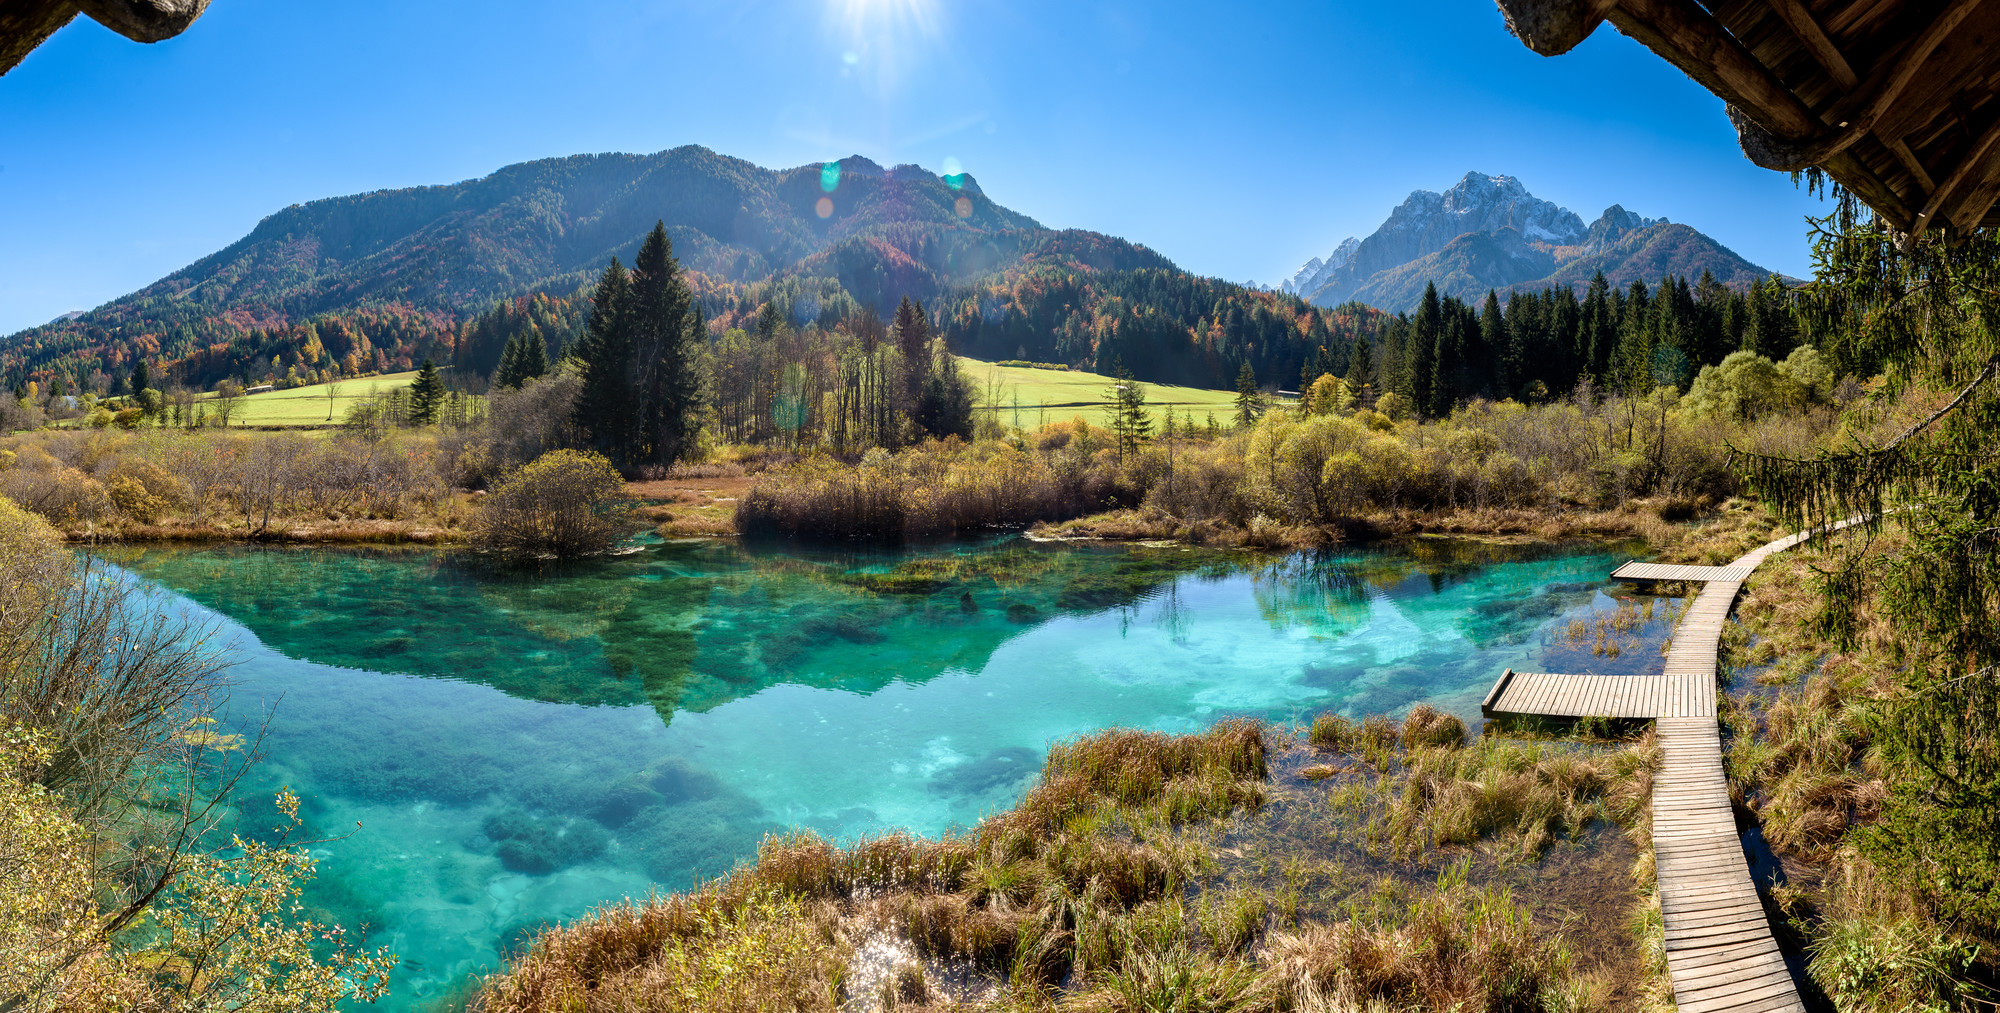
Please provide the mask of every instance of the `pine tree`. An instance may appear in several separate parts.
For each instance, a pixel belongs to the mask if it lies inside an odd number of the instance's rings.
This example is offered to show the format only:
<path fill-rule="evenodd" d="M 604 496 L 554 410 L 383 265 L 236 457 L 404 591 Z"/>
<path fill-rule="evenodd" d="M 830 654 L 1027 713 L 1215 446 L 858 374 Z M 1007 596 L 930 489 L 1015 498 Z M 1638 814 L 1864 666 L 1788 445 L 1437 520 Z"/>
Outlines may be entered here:
<path fill-rule="evenodd" d="M 445 386 L 433 361 L 427 357 L 422 364 L 418 375 L 409 388 L 408 419 L 410 425 L 429 425 L 437 422 L 446 392 Z"/>
<path fill-rule="evenodd" d="M 136 361 L 131 378 L 132 393 L 136 395 L 151 387 L 152 383 L 149 367 L 143 356 Z"/>

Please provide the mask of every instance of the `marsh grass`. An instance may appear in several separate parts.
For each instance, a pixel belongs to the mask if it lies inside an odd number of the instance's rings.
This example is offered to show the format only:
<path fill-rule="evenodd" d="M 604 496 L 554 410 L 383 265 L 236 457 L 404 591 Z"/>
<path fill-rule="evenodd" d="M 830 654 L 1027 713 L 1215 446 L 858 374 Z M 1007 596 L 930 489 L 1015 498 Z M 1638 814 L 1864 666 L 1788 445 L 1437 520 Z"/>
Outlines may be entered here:
<path fill-rule="evenodd" d="M 1277 936 L 1268 944 L 1273 983 L 1287 1008 L 1339 1010 L 1585 1010 L 1606 1008 L 1611 992 L 1608 980 L 1578 973 L 1570 948 L 1537 932 L 1530 914 L 1504 889 L 1471 887 L 1464 879 L 1464 866 L 1455 866 L 1439 878 L 1435 891 L 1418 902 L 1403 921 L 1368 923 L 1349 921 Z"/>
<path fill-rule="evenodd" d="M 477 1008 L 499 1013 L 565 1009 L 656 1009 L 695 986 L 720 997 L 702 1009 L 1206 1010 L 1260 1013 L 1339 1008 L 1320 1002 L 1341 995 L 1392 1010 L 1589 1010 L 1606 1008 L 1606 975 L 1579 971 L 1561 922 L 1538 919 L 1498 880 L 1470 886 L 1465 869 L 1475 862 L 1488 879 L 1525 866 L 1519 857 L 1495 864 L 1476 835 L 1516 836 L 1514 825 L 1480 824 L 1443 880 L 1425 863 L 1355 852 L 1361 867 L 1343 873 L 1321 861 L 1327 826 L 1354 839 L 1401 811 L 1400 787 L 1419 774 L 1437 780 L 1511 765 L 1559 787 L 1574 820 L 1612 811 L 1613 760 L 1559 756 L 1553 745 L 1508 746 L 1533 755 L 1529 763 L 1465 738 L 1458 718 L 1415 710 L 1404 722 L 1322 723 L 1319 738 L 1237 720 L 1191 736 L 1116 729 L 1058 743 L 1049 750 L 1040 782 L 1016 805 L 959 834 L 928 840 L 893 833 L 842 846 L 808 832 L 768 838 L 752 863 L 698 892 L 615 907 L 546 934 L 489 985 Z M 887 930 L 925 972 L 858 973 L 855 954 Z M 1361 953 L 1374 970 L 1344 979 L 1330 960 Z M 977 989 L 954 983 L 940 968 L 963 968 L 987 983 Z M 1333 771 L 1317 782 L 1296 775 L 1314 764 Z M 1329 889 L 1345 898 L 1331 908 L 1323 901 Z"/>

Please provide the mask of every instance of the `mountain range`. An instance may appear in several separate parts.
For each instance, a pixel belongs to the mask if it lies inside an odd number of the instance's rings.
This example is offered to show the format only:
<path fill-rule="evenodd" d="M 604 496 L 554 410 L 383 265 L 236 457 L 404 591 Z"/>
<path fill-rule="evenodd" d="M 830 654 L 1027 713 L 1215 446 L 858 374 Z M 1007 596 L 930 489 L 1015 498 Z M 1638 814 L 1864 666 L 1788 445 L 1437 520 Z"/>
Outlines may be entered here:
<path fill-rule="evenodd" d="M 1267 385 L 1293 385 L 1308 358 L 1374 330 L 1380 311 L 1413 306 L 1428 280 L 1466 299 L 1515 286 L 1585 282 L 1600 267 L 1617 283 L 1711 270 L 1724 283 L 1742 285 L 1764 273 L 1693 230 L 1611 209 L 1593 225 L 1530 195 L 1514 179 L 1471 174 L 1445 194 L 1417 191 L 1372 236 L 1346 242 L 1275 292 L 1192 275 L 1143 245 L 1085 230 L 1053 230 L 990 199 L 970 174 L 942 176 L 910 164 L 886 168 L 860 156 L 775 171 L 691 145 L 652 154 L 583 155 L 519 163 L 474 180 L 316 200 L 278 210 L 233 244 L 127 296 L 0 339 L 0 381 L 110 389 L 143 359 L 168 382 L 204 387 L 228 376 L 251 382 L 303 381 L 410 367 L 428 357 L 482 374 L 496 351 L 475 322 L 505 299 L 517 312 L 573 329 L 587 312 L 586 288 L 613 255 L 628 259 L 654 221 L 663 221 L 692 288 L 714 329 L 746 325 L 764 304 L 780 305 L 796 323 L 835 323 L 867 308 L 887 316 L 904 295 L 925 302 L 940 333 L 963 355 L 1131 369 L 1143 381 L 1231 387 L 1244 363 Z"/>
<path fill-rule="evenodd" d="M 885 168 L 861 156 L 773 171 L 693 145 L 656 153 L 584 155 L 519 163 L 461 183 L 379 191 L 291 205 L 265 218 L 242 239 L 129 295 L 0 340 L 0 379 L 106 387 L 145 359 L 173 382 L 204 386 L 229 375 L 254 381 L 405 368 L 427 357 L 461 364 L 466 324 L 504 299 L 554 299 L 562 319 L 581 320 L 577 297 L 615 255 L 629 261 L 644 233 L 661 220 L 706 316 L 717 329 L 742 324 L 765 302 L 780 303 L 798 323 L 831 322 L 868 307 L 886 317 L 904 295 L 923 301 L 955 348 L 994 357 L 1089 363 L 1108 353 L 1146 379 L 1227 384 L 1245 360 L 1272 384 L 1296 375 L 1313 319 L 1325 316 L 1292 297 L 1190 275 L 1145 246 L 1091 231 L 1052 229 L 992 201 L 970 174 L 939 175 L 912 164 Z"/>
<path fill-rule="evenodd" d="M 1517 178 L 1470 172 L 1444 193 L 1414 190 L 1372 235 L 1343 240 L 1326 258 L 1314 258 L 1279 288 L 1324 307 L 1359 301 L 1393 312 L 1415 308 L 1426 285 L 1435 281 L 1440 293 L 1474 301 L 1489 290 L 1532 289 L 1587 283 L 1600 270 L 1617 287 L 1636 280 L 1652 283 L 1669 274 L 1695 278 L 1705 270 L 1725 285 L 1742 289 L 1770 274 L 1694 228 L 1658 218 L 1645 218 L 1615 204 L 1587 226 L 1574 212 L 1532 195 Z"/>

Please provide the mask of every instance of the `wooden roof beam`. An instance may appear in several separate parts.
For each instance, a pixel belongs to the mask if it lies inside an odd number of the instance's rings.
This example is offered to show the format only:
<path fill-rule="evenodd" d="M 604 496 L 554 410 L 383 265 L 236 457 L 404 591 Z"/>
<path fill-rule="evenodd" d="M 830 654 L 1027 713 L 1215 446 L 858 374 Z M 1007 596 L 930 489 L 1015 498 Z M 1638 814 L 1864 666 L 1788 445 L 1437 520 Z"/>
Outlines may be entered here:
<path fill-rule="evenodd" d="M 1917 36 L 1893 63 L 1879 67 L 1846 98 L 1829 109 L 1827 120 L 1838 131 L 1827 136 L 1823 129 L 1796 132 L 1787 138 L 1785 129 L 1755 116 L 1748 129 L 1739 121 L 1739 139 L 1746 155 L 1757 165 L 1780 171 L 1797 171 L 1826 162 L 1867 134 L 1916 76 L 1940 43 L 1977 7 L 1982 0 L 1955 0 Z"/>
<path fill-rule="evenodd" d="M 1619 30 L 1641 42 L 1726 101 L 1741 108 L 1773 135 L 1808 138 L 1822 131 L 1823 122 L 1711 14 L 1692 0 L 1621 0 L 1605 15 Z"/>
<path fill-rule="evenodd" d="M 1987 165 L 1996 145 L 2000 143 L 2000 120 L 1996 120 L 1979 135 L 1951 173 L 1932 193 L 1909 230 L 1909 242 L 1913 241 L 1940 218 L 1962 228 L 1961 219 L 1969 219 L 1970 224 L 1976 224 L 1993 202 L 1992 189 L 1988 184 L 1990 170 Z M 1974 210 L 1969 206 L 1981 200 L 1982 204 Z M 1967 182 L 1974 185 L 1965 191 Z"/>
<path fill-rule="evenodd" d="M 1922 195 L 1926 197 L 1936 189 L 1936 184 L 1904 138 L 1884 139 L 1884 145 L 1912 177 L 1919 187 Z"/>
<path fill-rule="evenodd" d="M 1770 5 L 1788 25 L 1818 63 L 1826 70 L 1843 92 L 1852 93 L 1860 82 L 1858 77 L 1848 62 L 1822 28 L 1799 0 L 1770 0 Z"/>

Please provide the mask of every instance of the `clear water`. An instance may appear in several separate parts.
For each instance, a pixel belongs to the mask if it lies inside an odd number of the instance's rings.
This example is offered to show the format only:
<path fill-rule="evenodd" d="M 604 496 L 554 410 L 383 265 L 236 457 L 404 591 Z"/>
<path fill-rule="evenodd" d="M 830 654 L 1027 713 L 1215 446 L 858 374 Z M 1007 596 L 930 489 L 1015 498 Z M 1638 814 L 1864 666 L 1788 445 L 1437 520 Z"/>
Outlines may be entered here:
<path fill-rule="evenodd" d="M 1430 702 L 1478 723 L 1478 702 L 1499 670 L 1657 671 L 1657 650 L 1604 659 L 1568 630 L 1616 607 L 1603 576 L 1626 555 L 1599 547 L 1549 549 L 1428 541 L 1389 550 L 1267 556 L 1185 549 L 1042 545 L 1011 540 L 901 553 L 842 555 L 754 550 L 717 542 L 662 543 L 614 560 L 534 575 L 497 573 L 468 558 L 432 551 L 224 547 L 123 549 L 112 560 L 195 601 L 236 640 L 234 720 L 268 724 L 263 759 L 239 796 L 246 835 L 272 824 L 265 797 L 281 785 L 300 792 L 321 863 L 308 902 L 402 955 L 389 1009 L 414 1009 L 486 969 L 535 927 L 619 898 L 686 886 L 746 858 L 767 831 L 806 826 L 843 839 L 896 826 L 928 835 L 966 824 L 1019 798 L 1049 741 L 1115 725 L 1187 731 L 1235 714 L 1287 720 L 1331 709 L 1358 716 Z"/>

